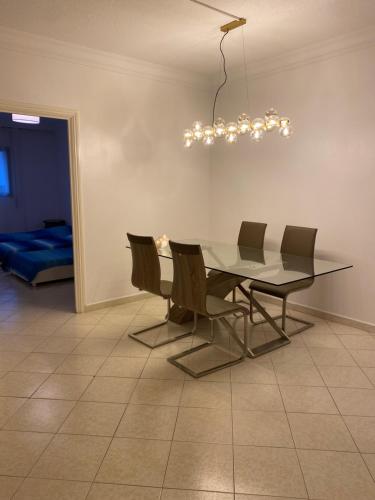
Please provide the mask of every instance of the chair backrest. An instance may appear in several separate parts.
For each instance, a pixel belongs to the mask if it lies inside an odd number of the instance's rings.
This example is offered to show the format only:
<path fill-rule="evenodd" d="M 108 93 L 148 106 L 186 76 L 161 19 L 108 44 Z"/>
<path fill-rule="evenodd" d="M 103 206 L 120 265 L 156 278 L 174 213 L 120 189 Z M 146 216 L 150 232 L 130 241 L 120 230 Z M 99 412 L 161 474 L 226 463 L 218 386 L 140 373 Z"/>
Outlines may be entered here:
<path fill-rule="evenodd" d="M 204 265 L 204 261 L 200 245 L 192 244 L 186 244 L 170 241 L 169 244 L 172 252 L 174 273 L 173 274 L 172 301 L 177 305 L 185 308 L 191 311 L 205 315 L 207 315 L 206 302 L 207 291 L 206 280 L 206 274 Z"/>
<path fill-rule="evenodd" d="M 289 254 L 303 257 L 312 258 L 314 257 L 315 242 L 317 233 L 317 229 L 304 227 L 292 226 L 286 225 L 281 245 L 281 253 Z"/>
<path fill-rule="evenodd" d="M 149 236 L 140 236 L 127 233 L 127 236 L 131 247 L 133 267 L 132 268 L 132 284 L 139 289 L 158 295 L 161 295 L 160 285 L 161 275 L 160 264 L 156 246 L 153 237 Z"/>
<path fill-rule="evenodd" d="M 262 249 L 264 245 L 264 240 L 267 224 L 255 222 L 243 221 L 239 232 L 238 241 L 238 246 L 244 246 L 258 249 Z"/>

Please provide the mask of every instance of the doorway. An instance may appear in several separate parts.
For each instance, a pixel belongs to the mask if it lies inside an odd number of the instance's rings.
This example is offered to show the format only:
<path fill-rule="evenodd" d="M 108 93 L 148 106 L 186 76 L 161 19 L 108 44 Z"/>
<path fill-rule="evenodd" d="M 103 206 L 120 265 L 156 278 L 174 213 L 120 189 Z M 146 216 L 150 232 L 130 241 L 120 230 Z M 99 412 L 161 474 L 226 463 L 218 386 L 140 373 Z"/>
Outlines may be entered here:
<path fill-rule="evenodd" d="M 70 273 L 74 275 L 74 312 L 84 312 L 84 299 L 81 244 L 80 191 L 78 171 L 77 142 L 77 113 L 73 111 L 14 103 L 0 102 L 0 118 L 2 118 L 3 132 L 0 142 L 0 192 L 0 200 L 3 206 L 1 232 L 30 233 L 37 238 L 36 244 L 47 245 L 52 241 L 60 249 L 34 248 L 37 253 L 29 254 L 26 241 L 12 246 L 23 255 L 11 258 L 10 267 L 24 279 L 30 277 L 24 270 L 26 266 L 29 273 L 29 260 L 39 258 L 59 264 L 49 271 L 48 262 L 37 263 L 46 269 L 33 279 L 36 286 L 51 286 L 40 284 L 69 278 L 69 264 L 71 264 Z M 32 123 L 20 123 L 18 128 L 14 126 L 12 119 L 13 114 L 36 118 L 40 121 L 35 128 Z M 32 158 L 24 158 L 20 152 L 18 158 L 14 158 L 15 147 L 21 143 L 30 147 L 23 147 L 23 156 L 31 154 Z M 61 163 L 59 171 L 51 172 L 55 167 L 53 158 L 55 145 L 60 150 L 55 158 Z M 69 253 L 69 244 L 59 246 L 56 242 L 69 241 L 69 227 L 71 245 Z M 53 147 L 52 136 L 60 138 Z M 24 169 L 23 164 L 33 165 L 33 169 Z M 52 185 L 53 194 L 47 192 Z M 49 172 L 46 168 L 47 163 L 51 168 Z M 8 145 L 4 144 L 8 136 Z M 58 260 L 54 261 L 54 252 Z M 64 161 L 66 170 L 64 178 Z M 7 125 L 5 117 L 10 121 Z"/>

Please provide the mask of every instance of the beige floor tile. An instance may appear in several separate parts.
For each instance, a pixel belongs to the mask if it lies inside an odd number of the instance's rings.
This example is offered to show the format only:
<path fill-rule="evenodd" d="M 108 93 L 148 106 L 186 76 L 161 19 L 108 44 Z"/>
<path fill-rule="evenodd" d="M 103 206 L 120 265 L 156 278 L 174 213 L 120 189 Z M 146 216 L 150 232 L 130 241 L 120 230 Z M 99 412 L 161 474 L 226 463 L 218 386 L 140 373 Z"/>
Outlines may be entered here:
<path fill-rule="evenodd" d="M 2 427 L 5 423 L 28 399 L 22 398 L 4 397 L 0 397 L 0 427 Z"/>
<path fill-rule="evenodd" d="M 359 454 L 328 451 L 299 450 L 298 453 L 308 492 L 310 497 L 325 500 L 351 500 L 355 499 L 368 500 L 375 498 L 375 485 L 368 471 Z"/>
<path fill-rule="evenodd" d="M 86 481 L 91 481 L 93 480 L 110 443 L 110 438 L 105 437 L 68 435 L 56 435 L 50 444 L 34 467 L 30 475 L 31 477 Z"/>
<path fill-rule="evenodd" d="M 178 408 L 170 406 L 152 406 L 143 404 L 141 405 L 128 405 L 128 406 L 116 433 L 116 437 L 121 437 L 164 440 L 171 440 L 173 436 L 177 415 Z"/>
<path fill-rule="evenodd" d="M 192 346 L 191 341 L 191 337 L 187 337 L 178 341 L 167 344 L 152 350 L 150 353 L 150 358 L 160 358 L 165 359 L 173 355 L 180 353 L 185 350 Z M 201 343 L 199 341 L 197 345 Z"/>
<path fill-rule="evenodd" d="M 111 353 L 117 342 L 117 340 L 111 339 L 101 339 L 91 338 L 89 339 L 85 339 L 74 349 L 73 354 L 85 355 L 102 356 L 107 356 Z"/>
<path fill-rule="evenodd" d="M 226 383 L 216 382 L 185 381 L 180 405 L 186 407 L 193 407 L 214 408 L 229 409 L 231 406 L 230 384 Z"/>
<path fill-rule="evenodd" d="M 118 339 L 122 337 L 125 331 L 124 327 L 120 325 L 114 325 L 110 323 L 108 324 L 102 322 L 94 327 L 88 334 L 88 338 L 93 338 L 114 339 Z"/>
<path fill-rule="evenodd" d="M 77 324 L 68 322 L 57 328 L 53 335 L 55 337 L 63 337 L 70 338 L 83 339 L 87 337 L 90 332 L 93 328 L 93 325 Z"/>
<path fill-rule="evenodd" d="M 0 379 L 0 396 L 29 397 L 35 392 L 38 388 L 47 378 L 48 374 L 35 373 L 13 372 L 9 372 Z"/>
<path fill-rule="evenodd" d="M 177 441 L 214 443 L 223 444 L 232 444 L 232 419 L 231 410 L 220 409 L 196 408 L 180 408 L 178 415 L 176 427 L 173 439 Z"/>
<path fill-rule="evenodd" d="M 165 479 L 164 486 L 168 488 L 202 490 L 228 492 L 233 492 L 233 460 L 232 447 L 229 445 L 209 444 L 203 443 L 193 443 L 173 442 Z"/>
<path fill-rule="evenodd" d="M 343 417 L 348 428 L 360 452 L 365 453 L 375 453 L 375 417 L 344 416 L 346 417 Z"/>
<path fill-rule="evenodd" d="M 0 475 L 17 476 L 26 476 L 30 470 L 50 441 L 52 436 L 51 434 L 41 433 L 22 432 L 10 431 L 0 431 Z"/>
<path fill-rule="evenodd" d="M 234 451 L 235 469 L 235 483 L 236 493 L 242 493 L 288 497 L 306 498 L 306 492 L 302 475 L 295 450 L 279 448 L 244 446 L 235 446 Z"/>
<path fill-rule="evenodd" d="M 96 311 L 88 312 L 74 315 L 74 316 L 65 323 L 66 326 L 75 325 L 95 326 L 102 318 L 104 314 L 102 310 L 98 310 Z"/>
<path fill-rule="evenodd" d="M 48 337 L 52 335 L 56 330 L 58 328 L 55 324 L 38 321 L 40 322 L 31 323 L 25 328 L 22 329 L 22 335 L 28 335 L 42 337 Z"/>
<path fill-rule="evenodd" d="M 266 446 L 294 448 L 294 445 L 287 418 L 284 412 L 245 411 L 238 411 L 236 409 L 233 413 L 233 423 L 234 443 L 238 445 L 245 445 Z"/>
<path fill-rule="evenodd" d="M 150 348 L 126 336 L 124 336 L 116 345 L 112 352 L 111 351 L 111 356 L 133 357 L 137 357 L 148 358 L 150 354 L 151 350 Z"/>
<path fill-rule="evenodd" d="M 347 325 L 335 322 L 328 322 L 330 327 L 334 333 L 342 335 L 346 334 L 349 335 L 366 335 L 369 333 L 368 332 L 362 329 L 360 329 Z"/>
<path fill-rule="evenodd" d="M 59 433 L 103 436 L 113 436 L 123 414 L 125 409 L 125 405 L 112 403 L 82 402 L 78 402 L 60 429 Z"/>
<path fill-rule="evenodd" d="M 280 389 L 287 413 L 288 412 L 318 413 L 327 414 L 337 414 L 338 411 L 328 390 L 323 387 L 299 387 L 281 386 Z"/>
<path fill-rule="evenodd" d="M 32 397 L 39 398 L 59 399 L 72 400 L 78 400 L 81 396 L 93 378 L 89 376 L 74 375 L 52 374 L 41 386 Z"/>
<path fill-rule="evenodd" d="M 290 344 L 274 351 L 273 350 L 271 357 L 274 364 L 285 363 L 303 365 L 312 365 L 313 363 L 310 353 L 306 347 L 294 347 L 293 344 Z"/>
<path fill-rule="evenodd" d="M 351 349 L 351 354 L 360 367 L 370 367 L 375 368 L 375 356 L 373 351 L 371 350 L 357 350 Z"/>
<path fill-rule="evenodd" d="M 30 399 L 10 418 L 3 429 L 12 430 L 24 431 L 45 432 L 56 432 L 69 414 L 75 403 L 71 401 L 50 400 L 40 399 Z"/>
<path fill-rule="evenodd" d="M 121 326 L 124 330 L 131 324 L 135 317 L 135 315 L 133 314 L 117 314 L 109 313 L 104 316 L 101 319 L 98 324 L 111 325 Z"/>
<path fill-rule="evenodd" d="M 327 386 L 332 387 L 341 387 L 364 388 L 373 388 L 373 387 L 369 380 L 360 368 L 356 367 L 348 367 L 326 366 L 321 366 L 319 370 Z"/>
<path fill-rule="evenodd" d="M 80 482 L 45 479 L 39 479 L 27 478 L 15 495 L 14 500 L 85 500 L 87 494 L 90 487 L 90 483 Z"/>
<path fill-rule="evenodd" d="M 32 336 L 12 335 L 0 335 L 0 351 L 8 351 L 23 352 L 28 353 L 33 351 L 39 345 L 43 342 L 44 338 L 40 337 Z"/>
<path fill-rule="evenodd" d="M 346 349 L 314 347 L 309 347 L 310 352 L 313 359 L 317 366 L 355 366 L 356 364 L 352 357 Z"/>
<path fill-rule="evenodd" d="M 89 494 L 86 500 L 159 500 L 160 496 L 160 488 L 143 487 L 112 484 L 103 484 L 97 483 L 93 484 Z"/>
<path fill-rule="evenodd" d="M 131 401 L 132 404 L 145 404 L 166 405 L 175 406 L 179 404 L 181 394 L 183 385 L 183 381 L 171 380 L 162 380 L 140 379 L 132 396 Z"/>
<path fill-rule="evenodd" d="M 121 403 L 126 403 L 129 401 L 137 382 L 136 379 L 112 377 L 95 377 L 90 385 L 82 396 L 82 401 L 104 402 Z"/>
<path fill-rule="evenodd" d="M 166 359 L 158 358 L 149 358 L 146 363 L 143 371 L 141 377 L 143 378 L 165 380 L 183 380 L 185 377 L 185 373 L 181 370 L 170 363 Z"/>
<path fill-rule="evenodd" d="M 11 370 L 19 364 L 22 360 L 26 358 L 28 354 L 27 353 L 15 352 L 0 352 L 0 367 L 1 371 L 6 371 L 4 372 Z"/>
<path fill-rule="evenodd" d="M 0 322 L 0 335 L 7 335 L 11 334 L 13 335 L 18 334 L 22 334 L 22 331 L 27 328 L 29 324 L 28 323 L 9 321 L 3 321 L 5 322 Z"/>
<path fill-rule="evenodd" d="M 115 438 L 112 442 L 109 450 L 102 464 L 96 479 L 98 482 L 119 483 L 146 486 L 162 487 L 162 485 L 170 449 L 170 441 L 149 440 L 120 438 Z"/>
<path fill-rule="evenodd" d="M 134 357 L 132 358 L 124 357 L 109 357 L 104 363 L 98 372 L 98 376 L 126 377 L 131 378 L 139 378 L 141 374 L 145 364 L 146 359 Z"/>
<path fill-rule="evenodd" d="M 338 348 L 343 348 L 342 344 L 337 336 L 331 333 L 327 332 L 322 332 L 318 330 L 312 329 L 304 333 L 302 337 L 305 345 L 315 347 Z"/>
<path fill-rule="evenodd" d="M 365 368 L 364 366 L 363 371 L 366 375 L 372 384 L 375 386 L 375 368 Z"/>
<path fill-rule="evenodd" d="M 307 365 L 298 365 L 286 363 L 275 364 L 275 371 L 278 383 L 281 385 L 286 385 L 291 386 L 295 385 L 300 386 L 324 386 L 324 382 L 318 371 L 316 367 Z"/>
<path fill-rule="evenodd" d="M 337 415 L 307 414 L 301 413 L 289 413 L 288 417 L 296 447 L 306 449 L 345 451 L 357 451 L 356 447 L 341 416 Z"/>
<path fill-rule="evenodd" d="M 278 386 L 274 385 L 252 384 L 232 384 L 232 404 L 234 409 L 239 410 L 252 410 L 275 411 L 284 411 L 283 405 Z"/>
<path fill-rule="evenodd" d="M 346 415 L 369 416 L 375 416 L 375 390 L 363 389 L 341 388 L 331 388 L 330 391 L 341 414 Z"/>
<path fill-rule="evenodd" d="M 266 496 L 260 495 L 262 496 L 254 495 L 245 495 L 239 494 L 235 496 L 235 500 L 303 500 L 289 497 L 284 497 L 276 496 L 278 497 L 272 496 Z"/>
<path fill-rule="evenodd" d="M 12 499 L 15 492 L 23 480 L 23 478 L 0 476 L 0 500 L 10 500 Z"/>
<path fill-rule="evenodd" d="M 45 373 L 53 373 L 56 369 L 63 361 L 66 355 L 65 354 L 47 353 L 30 353 L 23 361 L 18 364 L 14 371 L 32 372 Z"/>
<path fill-rule="evenodd" d="M 356 349 L 375 350 L 375 336 L 367 335 L 338 335 L 341 341 L 347 349 Z"/>
<path fill-rule="evenodd" d="M 162 493 L 161 500 L 234 500 L 233 494 L 229 493 L 208 492 L 204 491 L 181 490 L 169 489 L 164 489 Z"/>
<path fill-rule="evenodd" d="M 37 347 L 34 351 L 37 352 L 56 353 L 67 354 L 71 353 L 76 346 L 81 342 L 81 339 L 73 338 L 55 337 L 53 336 L 48 338 Z"/>
<path fill-rule="evenodd" d="M 231 378 L 232 382 L 243 383 L 268 384 L 277 384 L 273 366 L 270 359 L 264 359 L 260 358 L 260 359 L 251 360 L 249 359 L 244 362 L 234 366 L 231 369 Z"/>
<path fill-rule="evenodd" d="M 106 357 L 104 356 L 84 356 L 71 354 L 67 356 L 62 364 L 57 368 L 56 373 L 66 374 L 85 375 L 96 375 L 99 369 L 105 361 Z"/>
<path fill-rule="evenodd" d="M 375 454 L 362 454 L 362 456 L 375 482 Z"/>

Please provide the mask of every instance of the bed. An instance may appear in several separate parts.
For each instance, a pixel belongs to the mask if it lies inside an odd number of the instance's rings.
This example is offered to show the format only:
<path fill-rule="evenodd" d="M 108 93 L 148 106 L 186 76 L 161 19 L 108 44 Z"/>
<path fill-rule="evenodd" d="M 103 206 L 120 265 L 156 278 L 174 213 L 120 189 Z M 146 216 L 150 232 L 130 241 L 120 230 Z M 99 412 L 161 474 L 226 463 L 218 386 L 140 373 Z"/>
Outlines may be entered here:
<path fill-rule="evenodd" d="M 0 233 L 0 262 L 3 269 L 17 276 L 34 285 L 40 283 L 70 278 L 74 277 L 72 241 L 72 232 L 70 226 L 60 226 L 28 232 L 6 233 Z"/>

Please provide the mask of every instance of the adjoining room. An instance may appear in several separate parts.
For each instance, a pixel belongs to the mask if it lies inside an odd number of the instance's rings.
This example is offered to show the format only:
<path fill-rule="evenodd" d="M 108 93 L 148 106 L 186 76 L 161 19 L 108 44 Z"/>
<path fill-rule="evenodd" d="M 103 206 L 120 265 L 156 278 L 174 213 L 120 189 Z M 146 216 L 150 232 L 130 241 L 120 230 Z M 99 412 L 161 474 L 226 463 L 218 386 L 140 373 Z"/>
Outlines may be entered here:
<path fill-rule="evenodd" d="M 354 500 L 375 500 L 375 268 L 373 260 L 375 234 L 372 228 L 375 147 L 373 137 L 375 58 L 375 3 L 370 0 L 236 0 L 130 0 L 114 1 L 0 0 L 0 263 L 0 498 L 6 500 Z"/>

